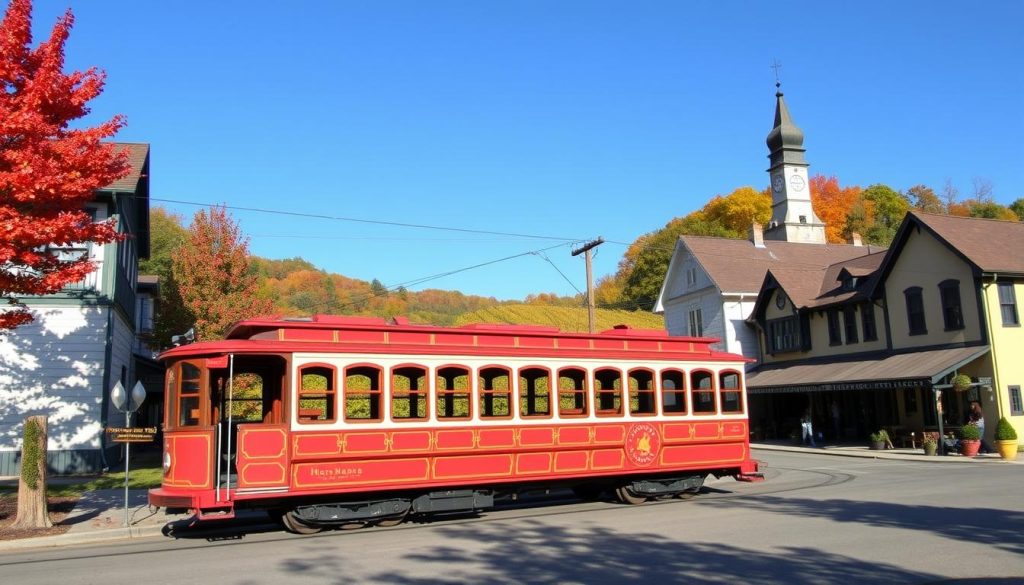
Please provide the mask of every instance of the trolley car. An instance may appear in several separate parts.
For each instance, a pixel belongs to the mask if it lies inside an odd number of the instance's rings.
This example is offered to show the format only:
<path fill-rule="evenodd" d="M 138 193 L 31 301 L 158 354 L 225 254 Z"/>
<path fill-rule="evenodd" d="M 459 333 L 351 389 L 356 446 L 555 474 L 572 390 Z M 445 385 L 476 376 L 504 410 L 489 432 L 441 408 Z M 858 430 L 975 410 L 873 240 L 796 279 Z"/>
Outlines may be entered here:
<path fill-rule="evenodd" d="M 412 325 L 404 320 L 318 315 L 310 318 L 245 320 L 234 326 L 225 340 L 193 343 L 168 350 L 159 357 L 167 365 L 162 486 L 149 492 L 150 504 L 193 513 L 198 520 L 233 517 L 237 509 L 265 509 L 293 532 L 310 533 L 326 528 L 397 524 L 409 514 L 468 512 L 492 507 L 494 499 L 528 489 L 566 487 L 586 498 L 609 492 L 625 503 L 638 504 L 649 498 L 693 495 L 708 475 L 760 480 L 757 462 L 750 457 L 743 357 L 711 349 L 716 339 L 668 336 L 665 332 L 621 327 L 595 334 L 564 333 L 551 327 L 490 325 L 443 327 Z"/>

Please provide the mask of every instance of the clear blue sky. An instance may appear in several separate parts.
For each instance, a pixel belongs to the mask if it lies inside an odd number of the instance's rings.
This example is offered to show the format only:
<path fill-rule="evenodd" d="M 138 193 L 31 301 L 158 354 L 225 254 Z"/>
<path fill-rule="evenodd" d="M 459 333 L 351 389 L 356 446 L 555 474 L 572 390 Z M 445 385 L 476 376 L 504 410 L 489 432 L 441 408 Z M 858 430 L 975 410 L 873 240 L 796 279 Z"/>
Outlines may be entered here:
<path fill-rule="evenodd" d="M 359 219 L 544 236 L 563 239 L 531 239 L 233 211 L 258 255 L 275 258 L 300 256 L 327 270 L 392 286 L 560 244 L 602 236 L 609 241 L 595 256 L 595 278 L 614 272 L 628 242 L 743 185 L 768 186 L 766 137 L 775 111 L 773 59 L 780 61 L 783 90 L 794 119 L 802 127 L 812 174 L 836 175 L 844 186 L 884 183 L 901 190 L 922 182 L 939 191 L 948 180 L 968 197 L 976 177 L 990 182 L 1001 204 L 1024 196 L 1024 1 L 838 2 L 449 1 L 195 2 L 36 0 L 35 27 L 37 43 L 69 3 L 77 18 L 68 46 L 68 67 L 100 66 L 109 74 L 105 94 L 95 101 L 92 122 L 123 112 L 129 124 L 117 139 L 152 144 L 152 197 Z M 528 255 L 409 287 L 450 289 L 508 300 L 539 292 L 574 293 L 585 288 L 584 261 L 564 245 L 538 255 Z M 190 219 L 195 206 L 162 203 Z"/>

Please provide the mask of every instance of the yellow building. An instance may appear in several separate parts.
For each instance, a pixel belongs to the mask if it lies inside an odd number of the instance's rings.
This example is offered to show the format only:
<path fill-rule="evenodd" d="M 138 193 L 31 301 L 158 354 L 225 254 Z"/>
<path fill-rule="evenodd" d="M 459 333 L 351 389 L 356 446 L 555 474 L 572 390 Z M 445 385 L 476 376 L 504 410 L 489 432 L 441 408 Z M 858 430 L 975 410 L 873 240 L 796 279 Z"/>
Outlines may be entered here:
<path fill-rule="evenodd" d="M 984 413 L 986 441 L 992 442 L 999 417 L 1006 417 L 1024 438 L 1024 408 L 1021 388 L 1024 383 L 1024 339 L 1017 299 L 1024 294 L 1024 223 L 917 213 L 908 214 L 888 251 L 847 260 L 827 267 L 804 265 L 771 268 L 766 275 L 749 321 L 758 329 L 760 360 L 747 377 L 754 429 L 767 437 L 786 435 L 799 426 L 797 421 L 809 408 L 818 429 L 838 440 L 860 440 L 877 428 L 890 428 L 899 440 L 909 441 L 927 429 L 958 427 L 967 420 L 970 402 L 979 401 Z M 952 380 L 963 373 L 972 379 L 968 387 L 954 391 Z"/>

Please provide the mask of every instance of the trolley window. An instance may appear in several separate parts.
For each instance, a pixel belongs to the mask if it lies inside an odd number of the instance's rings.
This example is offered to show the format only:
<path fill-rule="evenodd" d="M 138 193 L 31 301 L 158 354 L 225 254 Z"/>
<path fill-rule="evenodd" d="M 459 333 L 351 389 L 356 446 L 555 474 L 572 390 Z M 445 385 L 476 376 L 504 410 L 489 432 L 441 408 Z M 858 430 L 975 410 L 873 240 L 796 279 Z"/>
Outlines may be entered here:
<path fill-rule="evenodd" d="M 612 368 L 605 368 L 594 371 L 595 398 L 595 411 L 598 416 L 614 416 L 622 414 L 622 375 L 620 371 Z"/>
<path fill-rule="evenodd" d="M 734 371 L 724 371 L 719 374 L 719 384 L 721 403 L 721 408 L 723 413 L 743 413 L 743 404 L 739 373 Z"/>
<path fill-rule="evenodd" d="M 549 369 L 536 367 L 528 367 L 519 371 L 519 392 L 520 416 L 525 418 L 534 417 L 546 417 L 551 415 L 550 397 L 551 374 Z"/>
<path fill-rule="evenodd" d="M 391 418 L 398 421 L 425 420 L 428 416 L 429 389 L 428 384 L 428 373 L 425 367 L 417 365 L 405 365 L 392 368 L 391 383 Z"/>
<path fill-rule="evenodd" d="M 230 414 L 231 419 L 237 423 L 248 422 L 262 422 L 269 406 L 264 399 L 264 380 L 262 376 L 252 373 L 235 373 L 231 380 L 230 388 L 220 388 L 220 394 L 225 400 L 225 412 Z M 221 417 L 226 420 L 226 414 Z"/>
<path fill-rule="evenodd" d="M 707 371 L 695 371 L 691 372 L 692 406 L 694 414 L 716 414 L 715 396 L 715 392 L 712 373 Z"/>
<path fill-rule="evenodd" d="M 458 420 L 471 418 L 471 381 L 469 369 L 462 366 L 444 366 L 437 369 L 436 381 L 437 397 L 436 411 L 438 419 Z"/>
<path fill-rule="evenodd" d="M 580 368 L 564 368 L 558 371 L 558 386 L 559 416 L 566 417 L 586 416 L 588 414 L 587 403 L 588 390 L 586 384 L 587 375 L 586 371 Z"/>
<path fill-rule="evenodd" d="M 299 377 L 298 407 L 297 412 L 299 422 L 305 424 L 331 422 L 336 421 L 336 369 L 330 365 L 322 364 L 307 364 L 300 367 L 298 371 Z"/>
<path fill-rule="evenodd" d="M 373 365 L 358 365 L 345 368 L 344 392 L 345 410 L 344 416 L 346 421 L 379 421 L 381 417 L 381 383 L 382 373 L 381 368 Z"/>
<path fill-rule="evenodd" d="M 685 377 L 683 372 L 678 370 L 662 370 L 661 375 L 662 409 L 664 414 L 669 415 L 682 415 L 687 413 L 687 406 Z"/>
<path fill-rule="evenodd" d="M 511 371 L 506 368 L 494 366 L 481 368 L 478 373 L 478 385 L 480 396 L 480 402 L 479 406 L 481 418 L 510 418 L 512 414 L 511 409 Z"/>
<path fill-rule="evenodd" d="M 630 413 L 634 415 L 656 415 L 654 377 L 654 372 L 646 369 L 638 369 L 628 372 Z"/>
<path fill-rule="evenodd" d="M 177 418 L 177 426 L 199 426 L 202 422 L 202 410 L 200 406 L 201 376 L 201 369 L 192 363 L 184 362 L 180 364 Z"/>

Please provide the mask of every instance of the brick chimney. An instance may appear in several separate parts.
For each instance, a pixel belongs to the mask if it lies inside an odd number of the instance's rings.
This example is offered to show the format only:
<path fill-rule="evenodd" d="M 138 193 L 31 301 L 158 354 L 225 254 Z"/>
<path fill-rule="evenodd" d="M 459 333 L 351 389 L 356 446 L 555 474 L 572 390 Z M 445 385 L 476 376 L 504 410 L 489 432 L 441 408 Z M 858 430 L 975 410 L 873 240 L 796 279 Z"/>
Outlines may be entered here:
<path fill-rule="evenodd" d="M 858 247 L 863 246 L 862 239 L 860 234 L 856 232 L 852 232 L 850 236 L 849 243 L 853 245 Z"/>
<path fill-rule="evenodd" d="M 749 240 L 758 248 L 765 248 L 763 233 L 763 228 L 760 224 L 755 222 L 751 226 L 749 232 Z"/>

